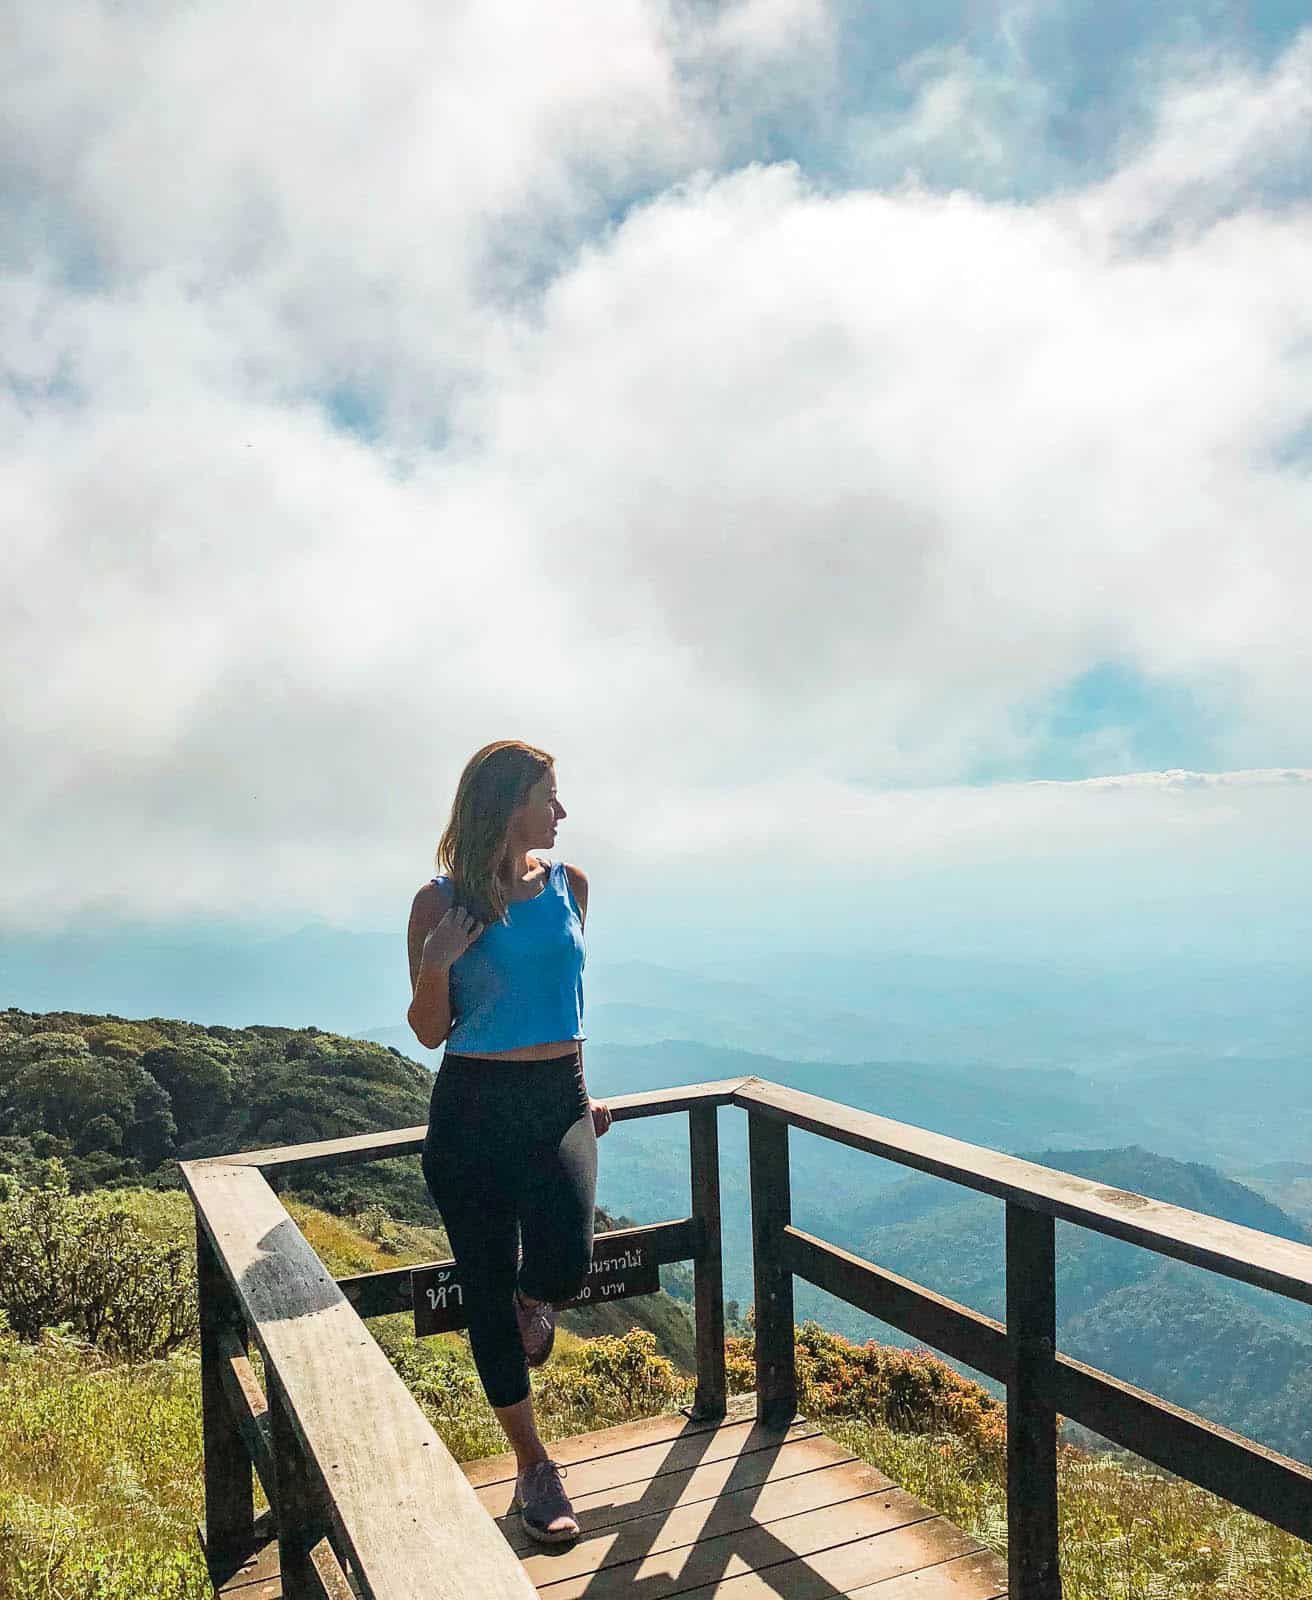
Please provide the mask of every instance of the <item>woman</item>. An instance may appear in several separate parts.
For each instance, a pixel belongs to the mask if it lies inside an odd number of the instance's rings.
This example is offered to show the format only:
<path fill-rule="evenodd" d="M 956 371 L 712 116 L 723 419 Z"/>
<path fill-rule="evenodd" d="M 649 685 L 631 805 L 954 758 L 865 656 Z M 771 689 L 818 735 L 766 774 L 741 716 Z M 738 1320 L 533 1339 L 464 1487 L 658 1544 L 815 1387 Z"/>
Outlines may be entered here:
<path fill-rule="evenodd" d="M 517 1455 L 515 1504 L 530 1535 L 551 1544 L 577 1537 L 579 1529 L 555 1463 L 551 1462 L 536 1430 L 527 1370 L 547 1360 L 554 1338 L 554 1302 L 568 1300 L 581 1288 L 592 1259 L 597 1137 L 610 1126 L 610 1112 L 587 1096 L 582 1066 L 582 984 L 588 881 L 577 868 L 529 854 L 552 844 L 565 811 L 558 800 L 552 755 L 519 741 L 505 739 L 479 749 L 464 768 L 437 856 L 441 874 L 416 893 L 409 922 L 408 947 L 413 996 L 407 1019 L 422 1045 L 448 1044 L 433 1087 L 422 1161 L 424 1176 L 448 1233 L 464 1290 L 471 1348 L 483 1388 Z"/>

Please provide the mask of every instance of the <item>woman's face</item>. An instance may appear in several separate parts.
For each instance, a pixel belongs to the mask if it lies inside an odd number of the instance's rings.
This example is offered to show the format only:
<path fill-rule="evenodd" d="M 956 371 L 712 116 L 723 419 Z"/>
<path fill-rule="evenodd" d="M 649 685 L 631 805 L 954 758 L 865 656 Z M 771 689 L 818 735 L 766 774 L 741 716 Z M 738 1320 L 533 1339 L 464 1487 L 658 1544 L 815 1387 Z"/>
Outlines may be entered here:
<path fill-rule="evenodd" d="M 525 799 L 512 815 L 511 828 L 519 833 L 525 848 L 546 847 L 554 841 L 558 824 L 567 814 L 557 797 L 555 773 L 549 768 L 533 786 Z"/>

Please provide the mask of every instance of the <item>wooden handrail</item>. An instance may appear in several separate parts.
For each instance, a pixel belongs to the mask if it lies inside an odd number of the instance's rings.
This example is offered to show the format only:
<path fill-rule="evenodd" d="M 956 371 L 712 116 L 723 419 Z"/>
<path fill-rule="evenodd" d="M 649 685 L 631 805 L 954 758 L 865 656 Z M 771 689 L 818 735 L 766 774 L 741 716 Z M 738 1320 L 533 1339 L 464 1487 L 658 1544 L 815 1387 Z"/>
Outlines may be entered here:
<path fill-rule="evenodd" d="M 1312 1246 L 1096 1182 L 760 1079 L 746 1079 L 733 1094 L 733 1104 L 912 1168 L 1094 1230 L 1312 1305 Z"/>
<path fill-rule="evenodd" d="M 407 1128 L 205 1158 L 187 1164 L 196 1169 L 212 1163 L 225 1166 L 253 1167 L 275 1176 L 319 1168 L 377 1160 L 421 1152 L 427 1127 L 425 1123 Z M 736 1078 L 665 1090 L 647 1091 L 616 1097 L 607 1101 L 615 1121 L 687 1111 L 699 1106 L 729 1105 L 739 1084 L 750 1080 Z"/>

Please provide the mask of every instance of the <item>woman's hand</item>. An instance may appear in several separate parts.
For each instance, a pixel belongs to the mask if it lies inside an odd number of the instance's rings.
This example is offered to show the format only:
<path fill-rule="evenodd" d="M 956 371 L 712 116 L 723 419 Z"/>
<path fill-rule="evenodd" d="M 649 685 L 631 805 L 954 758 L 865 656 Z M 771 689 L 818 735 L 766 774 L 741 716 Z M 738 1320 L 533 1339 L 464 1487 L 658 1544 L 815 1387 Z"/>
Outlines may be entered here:
<path fill-rule="evenodd" d="M 451 965 L 463 955 L 484 930 L 484 924 L 476 921 L 460 906 L 452 905 L 425 937 L 421 960 L 429 965 L 449 969 Z"/>
<path fill-rule="evenodd" d="M 613 1119 L 609 1107 L 603 1102 L 589 1101 L 592 1116 L 595 1136 L 599 1138 L 606 1133 L 611 1126 Z"/>

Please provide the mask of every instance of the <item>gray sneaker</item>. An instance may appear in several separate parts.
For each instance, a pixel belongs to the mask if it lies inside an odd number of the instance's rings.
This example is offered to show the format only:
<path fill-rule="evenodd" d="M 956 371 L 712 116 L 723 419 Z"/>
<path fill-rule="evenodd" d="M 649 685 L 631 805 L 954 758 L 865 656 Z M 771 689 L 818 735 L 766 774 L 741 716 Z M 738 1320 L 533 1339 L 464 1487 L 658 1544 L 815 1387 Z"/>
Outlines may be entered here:
<path fill-rule="evenodd" d="M 539 1367 L 548 1359 L 554 1343 L 555 1325 L 555 1311 L 549 1302 L 540 1302 L 532 1307 L 526 1306 L 516 1288 L 513 1304 L 520 1334 L 529 1367 Z"/>
<path fill-rule="evenodd" d="M 552 1460 L 543 1460 L 518 1473 L 512 1509 L 519 1509 L 523 1528 L 535 1540 L 546 1543 L 563 1543 L 579 1537 L 580 1528 L 561 1481 L 562 1468 Z"/>

